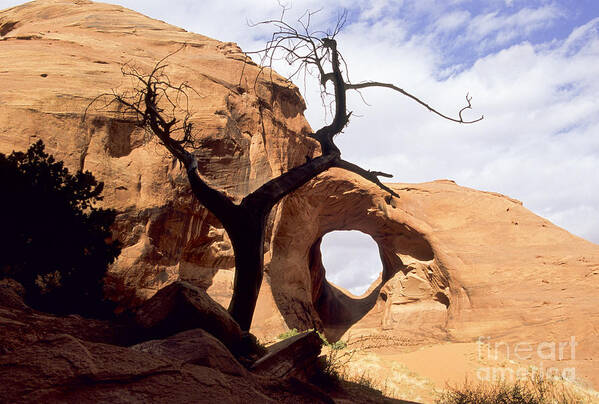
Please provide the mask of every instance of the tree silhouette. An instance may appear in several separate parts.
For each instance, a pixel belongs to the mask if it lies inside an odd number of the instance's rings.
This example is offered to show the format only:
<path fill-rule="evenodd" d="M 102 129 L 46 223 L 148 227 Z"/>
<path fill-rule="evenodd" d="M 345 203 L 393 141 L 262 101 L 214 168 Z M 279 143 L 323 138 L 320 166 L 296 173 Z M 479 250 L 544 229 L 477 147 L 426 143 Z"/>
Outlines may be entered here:
<path fill-rule="evenodd" d="M 109 314 L 109 308 L 103 297 L 103 278 L 109 265 L 120 252 L 119 243 L 111 241 L 110 227 L 115 217 L 115 211 L 95 207 L 96 202 L 101 200 L 103 183 L 98 183 L 90 172 L 80 171 L 72 175 L 62 163 L 46 153 L 43 142 L 39 140 L 25 152 L 14 152 L 8 156 L 0 153 L 0 179 L 4 193 L 0 199 L 0 216 L 3 227 L 0 238 L 0 244 L 3 250 L 0 256 L 0 278 L 12 277 L 25 286 L 27 303 L 36 309 L 60 314 L 73 313 L 95 316 L 103 316 Z"/>
<path fill-rule="evenodd" d="M 167 59 L 180 49 L 157 62 L 150 73 L 141 72 L 129 65 L 122 66 L 122 74 L 131 78 L 137 84 L 131 90 L 100 95 L 94 102 L 103 97 L 109 97 L 104 108 L 116 103 L 121 113 L 135 117 L 138 125 L 157 137 L 159 141 L 185 168 L 194 196 L 221 221 L 231 240 L 235 257 L 235 270 L 234 293 L 228 310 L 243 329 L 249 331 L 263 275 L 265 229 L 270 211 L 282 198 L 330 167 L 337 167 L 353 172 L 374 183 L 389 194 L 388 200 L 399 195 L 379 181 L 379 176 L 392 177 L 384 172 L 367 170 L 355 164 L 342 159 L 340 149 L 334 144 L 334 137 L 340 133 L 348 123 L 351 113 L 347 111 L 346 92 L 375 86 L 390 88 L 414 100 L 439 116 L 460 123 L 472 123 L 481 119 L 466 121 L 461 117 L 464 110 L 471 108 L 470 97 L 466 95 L 467 105 L 459 111 L 457 118 L 452 118 L 439 112 L 405 90 L 388 83 L 370 82 L 352 84 L 347 78 L 347 69 L 337 47 L 335 37 L 343 27 L 344 17 L 340 19 L 334 30 L 329 33 L 310 30 L 310 12 L 299 20 L 299 30 L 284 22 L 284 10 L 281 19 L 260 22 L 274 25 L 277 29 L 264 49 L 258 52 L 262 61 L 262 68 L 270 66 L 280 53 L 289 64 L 299 66 L 293 76 L 302 72 L 317 74 L 322 87 L 323 94 L 327 94 L 327 83 L 333 83 L 334 112 L 332 122 L 309 135 L 320 143 L 321 154 L 269 181 L 243 198 L 239 204 L 235 203 L 221 191 L 212 187 L 202 179 L 194 149 L 196 148 L 194 130 L 189 109 L 189 93 L 194 91 L 187 83 L 173 84 L 165 72 Z"/>

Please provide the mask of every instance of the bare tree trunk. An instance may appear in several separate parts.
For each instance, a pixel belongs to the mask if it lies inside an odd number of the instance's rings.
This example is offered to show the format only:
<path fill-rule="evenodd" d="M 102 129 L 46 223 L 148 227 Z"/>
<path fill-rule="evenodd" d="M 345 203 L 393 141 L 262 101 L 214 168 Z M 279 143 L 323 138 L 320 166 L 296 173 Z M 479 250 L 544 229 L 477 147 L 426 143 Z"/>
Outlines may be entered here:
<path fill-rule="evenodd" d="M 232 242 L 235 258 L 235 275 L 232 299 L 228 309 L 230 313 L 244 331 L 249 331 L 263 277 L 264 251 L 264 242 L 268 216 L 273 206 L 285 196 L 331 166 L 337 161 L 338 157 L 334 155 L 320 156 L 292 169 L 280 176 L 271 180 L 245 198 L 240 205 L 236 205 L 228 211 L 222 222 Z M 196 193 L 196 197 L 201 200 L 203 193 Z"/>
<path fill-rule="evenodd" d="M 264 250 L 264 244 L 267 215 L 258 213 L 248 212 L 238 227 L 229 234 L 232 242 L 235 258 L 234 292 L 228 309 L 230 313 L 244 331 L 248 331 L 250 328 L 263 276 Z"/>

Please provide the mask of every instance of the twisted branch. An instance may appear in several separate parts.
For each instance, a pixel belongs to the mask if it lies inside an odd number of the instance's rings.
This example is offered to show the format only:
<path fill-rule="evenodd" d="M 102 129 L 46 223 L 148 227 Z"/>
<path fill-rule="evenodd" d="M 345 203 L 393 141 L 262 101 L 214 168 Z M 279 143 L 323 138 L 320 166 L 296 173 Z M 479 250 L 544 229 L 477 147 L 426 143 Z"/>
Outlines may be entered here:
<path fill-rule="evenodd" d="M 467 92 L 466 97 L 467 105 L 460 109 L 458 115 L 458 119 L 445 115 L 410 93 L 390 83 L 374 82 L 365 82 L 356 84 L 348 83 L 345 84 L 345 90 L 357 90 L 370 87 L 378 87 L 389 88 L 402 94 L 410 98 L 426 108 L 431 112 L 445 119 L 459 123 L 470 124 L 481 121 L 485 117 L 482 116 L 475 120 L 465 121 L 462 116 L 463 111 L 467 109 L 472 109 L 471 101 L 472 97 Z"/>

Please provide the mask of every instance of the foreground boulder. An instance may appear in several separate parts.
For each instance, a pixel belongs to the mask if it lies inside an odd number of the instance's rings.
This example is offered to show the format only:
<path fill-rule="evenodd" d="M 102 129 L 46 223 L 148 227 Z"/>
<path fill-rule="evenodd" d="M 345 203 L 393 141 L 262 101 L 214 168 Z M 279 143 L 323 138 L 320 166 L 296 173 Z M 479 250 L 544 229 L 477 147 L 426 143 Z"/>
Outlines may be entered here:
<path fill-rule="evenodd" d="M 151 340 L 133 346 L 130 348 L 138 351 L 150 353 L 156 356 L 167 358 L 172 361 L 179 361 L 183 364 L 194 364 L 214 368 L 226 374 L 238 376 L 244 376 L 248 374 L 247 370 L 237 361 L 226 347 L 222 343 L 209 333 L 201 329 L 195 329 L 180 333 L 165 339 L 159 340 Z"/>
<path fill-rule="evenodd" d="M 42 402 L 109 402 L 113 403 L 182 402 L 277 402 L 264 395 L 255 381 L 247 377 L 222 373 L 216 368 L 186 364 L 135 350 L 104 344 L 87 342 L 65 334 L 60 334 L 41 339 L 8 355 L 0 355 L 0 388 L 3 402 L 37 403 Z"/>
<path fill-rule="evenodd" d="M 185 282 L 178 281 L 162 289 L 140 307 L 136 311 L 135 319 L 137 324 L 145 330 L 145 334 L 157 338 L 166 337 L 182 331 L 200 328 L 210 333 L 230 349 L 236 349 L 242 338 L 242 333 L 240 327 L 225 309 L 209 297 L 205 291 Z"/>
<path fill-rule="evenodd" d="M 253 364 L 251 370 L 256 373 L 267 376 L 281 378 L 292 376 L 304 380 L 308 380 L 317 369 L 318 363 L 318 357 L 321 351 L 322 341 L 316 331 L 309 331 L 288 338 L 273 345 L 268 348 L 268 353 Z"/>
<path fill-rule="evenodd" d="M 61 317 L 39 312 L 27 307 L 20 298 L 21 286 L 13 281 L 2 281 L 0 285 L 0 403 L 63 403 L 67 402 L 90 403 L 140 403 L 157 402 L 180 403 L 194 402 L 201 403 L 332 403 L 331 399 L 316 387 L 302 382 L 254 375 L 243 368 L 223 344 L 206 331 L 198 329 L 184 332 L 163 340 L 146 341 L 131 348 L 115 345 L 137 336 L 130 331 L 136 328 L 114 322 L 93 320 L 74 315 Z"/>

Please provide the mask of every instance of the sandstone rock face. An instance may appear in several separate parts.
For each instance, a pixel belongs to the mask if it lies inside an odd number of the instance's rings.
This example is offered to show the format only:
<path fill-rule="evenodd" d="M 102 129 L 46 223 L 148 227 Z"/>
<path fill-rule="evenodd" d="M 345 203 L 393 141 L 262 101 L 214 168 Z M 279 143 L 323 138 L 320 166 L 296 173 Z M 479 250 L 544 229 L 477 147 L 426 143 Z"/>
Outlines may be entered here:
<path fill-rule="evenodd" d="M 191 93 L 190 105 L 199 143 L 198 155 L 202 176 L 237 200 L 271 178 L 304 161 L 315 150 L 315 143 L 303 136 L 310 130 L 302 114 L 304 104 L 296 88 L 277 75 L 264 74 L 256 81 L 259 70 L 234 43 L 225 43 L 185 31 L 118 6 L 76 0 L 39 0 L 0 12 L 0 58 L 11 61 L 0 73 L 0 153 L 23 150 L 38 139 L 44 140 L 48 152 L 65 161 L 69 168 L 89 170 L 100 180 L 105 182 L 104 205 L 121 211 L 115 226 L 115 235 L 125 244 L 122 253 L 111 270 L 111 298 L 132 304 L 148 298 L 160 288 L 178 278 L 206 288 L 218 270 L 232 270 L 234 263 L 230 242 L 220 223 L 191 197 L 186 176 L 165 149 L 136 127 L 129 117 L 111 114 L 103 107 L 107 100 L 102 98 L 88 108 L 90 102 L 103 93 L 128 89 L 132 82 L 122 77 L 121 68 L 125 62 L 141 71 L 149 71 L 159 59 L 181 48 L 179 52 L 169 58 L 167 73 L 174 83 L 186 82 L 199 93 Z"/>
<path fill-rule="evenodd" d="M 402 200 L 390 200 L 375 187 L 338 169 L 334 169 L 318 178 L 287 199 L 283 207 L 280 219 L 276 224 L 272 243 L 273 257 L 269 270 L 275 301 L 289 313 L 286 319 L 294 327 L 301 329 L 315 325 L 320 328 L 324 324 L 330 339 L 337 339 L 353 324 L 369 312 L 380 301 L 379 297 L 384 296 L 388 305 L 415 302 L 425 302 L 429 305 L 421 307 L 422 312 L 431 311 L 441 315 L 431 314 L 444 324 L 447 310 L 446 306 L 449 294 L 447 273 L 444 268 L 434 261 L 435 257 L 431 243 L 416 226 L 417 219 L 406 222 L 405 216 L 399 214 L 397 206 Z M 350 297 L 340 289 L 332 286 L 325 280 L 325 271 L 320 256 L 320 240 L 323 235 L 333 230 L 359 230 L 372 236 L 379 246 L 383 267 L 382 278 L 359 301 Z M 430 324 L 429 328 L 415 327 L 427 337 L 438 324 Z M 306 310 L 296 310 L 297 305 L 306 305 Z M 385 329 L 391 320 L 387 314 Z M 297 223 L 305 223 L 301 228 Z"/>

